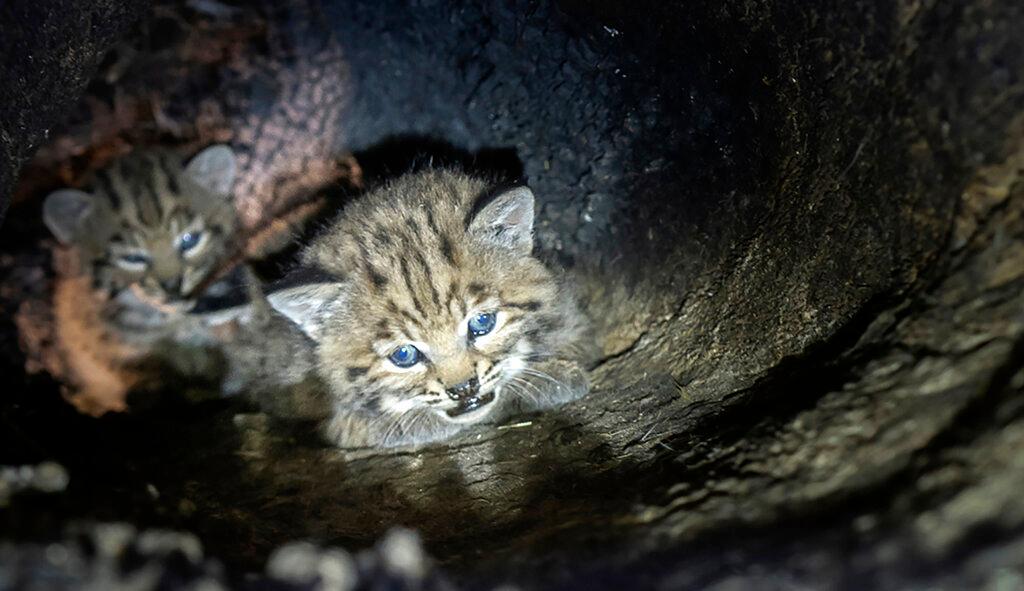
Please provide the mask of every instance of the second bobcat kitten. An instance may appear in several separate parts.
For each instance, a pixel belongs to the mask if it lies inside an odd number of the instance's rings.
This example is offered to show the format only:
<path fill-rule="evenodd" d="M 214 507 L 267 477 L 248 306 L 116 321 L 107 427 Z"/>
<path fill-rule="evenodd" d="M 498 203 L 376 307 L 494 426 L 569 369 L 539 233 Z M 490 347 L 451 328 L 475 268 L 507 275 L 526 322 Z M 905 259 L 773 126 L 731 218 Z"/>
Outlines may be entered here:
<path fill-rule="evenodd" d="M 157 356 L 182 372 L 204 375 L 213 370 L 197 339 L 204 340 L 182 312 L 194 306 L 198 292 L 227 261 L 236 248 L 236 218 L 230 191 L 235 175 L 235 159 L 228 146 L 218 145 L 206 148 L 186 163 L 173 151 L 141 149 L 115 161 L 93 177 L 89 194 L 77 189 L 63 189 L 48 195 L 43 207 L 43 220 L 59 242 L 53 256 L 58 276 L 54 288 L 52 308 L 57 354 L 46 356 L 49 371 L 64 382 L 69 399 L 83 412 L 95 414 L 126 409 L 126 395 L 154 372 L 139 369 L 154 358 L 154 348 L 175 339 L 191 344 Z"/>
<path fill-rule="evenodd" d="M 168 150 L 140 150 L 117 160 L 94 176 L 91 194 L 75 189 L 63 189 L 48 195 L 43 208 L 44 222 L 61 243 L 77 250 L 82 272 L 90 277 L 93 287 L 109 298 L 116 298 L 126 291 L 133 291 L 137 297 L 156 306 L 189 307 L 193 304 L 197 289 L 224 264 L 237 245 L 235 230 L 237 221 L 230 190 L 235 177 L 235 158 L 228 146 L 216 145 L 202 151 L 185 165 L 177 154 Z"/>
<path fill-rule="evenodd" d="M 303 264 L 332 279 L 269 296 L 271 304 L 299 325 L 316 343 L 316 369 L 330 391 L 333 407 L 327 430 L 330 439 L 342 447 L 416 445 L 446 439 L 475 423 L 498 419 L 513 411 L 549 408 L 582 396 L 588 389 L 583 367 L 591 349 L 586 320 L 578 308 L 572 289 L 533 255 L 534 196 L 527 187 L 495 192 L 485 181 L 451 171 L 434 170 L 406 176 L 346 207 L 340 218 L 302 253 Z"/>

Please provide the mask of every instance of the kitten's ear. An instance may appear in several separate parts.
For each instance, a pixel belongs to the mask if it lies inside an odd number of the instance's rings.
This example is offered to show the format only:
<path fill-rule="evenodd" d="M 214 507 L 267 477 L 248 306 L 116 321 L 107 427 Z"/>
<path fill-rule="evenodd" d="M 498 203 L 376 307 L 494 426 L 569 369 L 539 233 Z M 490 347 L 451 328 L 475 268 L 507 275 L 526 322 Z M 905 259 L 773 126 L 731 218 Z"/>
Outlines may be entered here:
<path fill-rule="evenodd" d="M 470 233 L 496 245 L 516 251 L 522 254 L 530 254 L 533 247 L 534 209 L 534 195 L 528 187 L 522 186 L 510 189 L 496 196 L 474 216 L 469 226 Z"/>
<path fill-rule="evenodd" d="M 65 245 L 71 244 L 80 234 L 83 224 L 92 212 L 94 207 L 94 201 L 92 196 L 84 192 L 73 189 L 62 189 L 49 194 L 44 201 L 43 210 L 43 221 L 56 238 Z"/>
<path fill-rule="evenodd" d="M 218 195 L 230 195 L 232 186 L 236 177 L 237 165 L 235 157 L 231 149 L 227 145 L 219 144 L 206 148 L 193 157 L 185 169 L 185 174 L 189 176 L 201 186 Z"/>
<path fill-rule="evenodd" d="M 325 324 L 339 309 L 344 303 L 344 284 L 335 282 L 310 284 L 292 287 L 273 292 L 267 295 L 267 300 L 273 308 L 293 322 L 308 336 L 315 342 L 319 343 L 322 337 Z"/>

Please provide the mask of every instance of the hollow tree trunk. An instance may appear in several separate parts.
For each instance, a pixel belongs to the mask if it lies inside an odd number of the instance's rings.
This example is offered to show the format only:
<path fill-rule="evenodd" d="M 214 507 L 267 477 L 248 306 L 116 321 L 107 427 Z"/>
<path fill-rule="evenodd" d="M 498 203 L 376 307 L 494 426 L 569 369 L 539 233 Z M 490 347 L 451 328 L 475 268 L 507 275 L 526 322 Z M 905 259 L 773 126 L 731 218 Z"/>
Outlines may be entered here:
<path fill-rule="evenodd" d="M 69 503 L 75 515 L 109 487 L 153 484 L 160 498 L 141 509 L 114 493 L 102 513 L 191 528 L 234 566 L 253 566 L 281 541 L 308 536 L 352 547 L 367 544 L 395 522 L 417 528 L 440 563 L 461 581 L 483 586 L 511 579 L 529 586 L 621 587 L 626 582 L 673 588 L 781 588 L 854 582 L 864 588 L 936 585 L 957 588 L 1020 582 L 1024 565 L 1024 413 L 1024 183 L 1023 7 L 987 2 L 758 2 L 647 3 L 485 3 L 478 5 L 324 2 L 320 16 L 339 42 L 349 85 L 335 149 L 351 149 L 371 177 L 395 170 L 407 155 L 430 157 L 437 137 L 486 159 L 491 150 L 513 149 L 539 199 L 539 247 L 593 275 L 589 299 L 607 343 L 592 395 L 556 411 L 475 432 L 449 446 L 386 453 L 341 451 L 322 446 L 308 424 L 283 424 L 233 405 L 179 409 L 175 415 L 90 422 L 53 409 L 47 417 L 7 408 L 5 420 L 34 427 L 17 444 L 41 446 L 78 473 L 93 470 Z M 53 433 L 69 428 L 92 439 L 84 450 Z"/>

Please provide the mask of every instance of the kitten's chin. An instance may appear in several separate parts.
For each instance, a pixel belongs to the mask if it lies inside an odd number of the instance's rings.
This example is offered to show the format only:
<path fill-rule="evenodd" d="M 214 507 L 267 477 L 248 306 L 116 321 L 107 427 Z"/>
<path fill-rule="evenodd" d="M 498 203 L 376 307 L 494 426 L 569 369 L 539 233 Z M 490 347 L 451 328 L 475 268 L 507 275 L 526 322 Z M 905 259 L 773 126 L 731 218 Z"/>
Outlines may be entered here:
<path fill-rule="evenodd" d="M 193 300 L 173 298 L 164 293 L 150 293 L 136 283 L 130 285 L 128 289 L 122 290 L 117 296 L 117 300 L 124 304 L 136 306 L 140 304 L 167 314 L 181 314 L 189 312 L 197 303 Z"/>
<path fill-rule="evenodd" d="M 461 401 L 456 407 L 439 412 L 442 418 L 449 422 L 460 424 L 468 424 L 477 422 L 487 417 L 497 405 L 496 402 L 498 396 L 496 391 L 492 391 L 485 394 L 480 394 Z"/>

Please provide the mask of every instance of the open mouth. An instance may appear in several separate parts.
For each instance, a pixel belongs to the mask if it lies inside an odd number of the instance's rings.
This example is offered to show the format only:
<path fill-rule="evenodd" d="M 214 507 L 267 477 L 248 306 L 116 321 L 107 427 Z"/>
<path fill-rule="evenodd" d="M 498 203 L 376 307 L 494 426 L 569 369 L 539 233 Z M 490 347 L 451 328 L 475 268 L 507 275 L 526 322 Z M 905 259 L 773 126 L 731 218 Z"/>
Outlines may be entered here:
<path fill-rule="evenodd" d="M 147 293 L 138 283 L 133 283 L 128 289 L 136 299 L 154 309 L 168 314 L 181 313 L 187 313 L 195 306 L 195 302 L 187 299 L 181 299 L 163 294 L 159 295 Z"/>
<path fill-rule="evenodd" d="M 457 407 L 447 410 L 446 413 L 450 418 L 458 417 L 475 411 L 493 402 L 495 398 L 494 391 L 489 393 L 473 396 L 459 401 L 459 405 Z"/>

